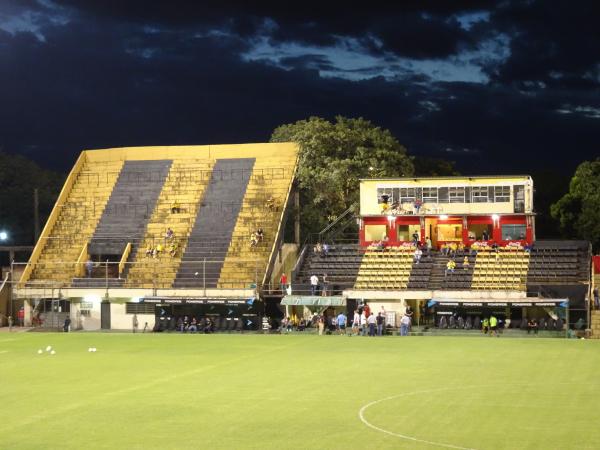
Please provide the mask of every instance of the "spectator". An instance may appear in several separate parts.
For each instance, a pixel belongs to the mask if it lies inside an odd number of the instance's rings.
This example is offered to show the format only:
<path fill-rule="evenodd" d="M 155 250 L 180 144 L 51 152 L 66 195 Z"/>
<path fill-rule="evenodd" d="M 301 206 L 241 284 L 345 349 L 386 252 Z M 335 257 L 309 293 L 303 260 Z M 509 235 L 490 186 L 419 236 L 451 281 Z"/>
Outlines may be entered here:
<path fill-rule="evenodd" d="M 174 200 L 171 206 L 171 213 L 173 214 L 182 212 L 181 211 L 181 207 L 178 201 Z"/>
<path fill-rule="evenodd" d="M 257 241 L 260 242 L 263 240 L 264 236 L 264 232 L 262 228 L 258 228 L 256 232 Z"/>
<path fill-rule="evenodd" d="M 87 274 L 87 277 L 91 279 L 92 275 L 94 265 L 89 257 L 85 265 Z"/>
<path fill-rule="evenodd" d="M 599 291 L 597 286 L 593 291 L 594 305 L 595 309 L 600 309 L 600 306 Z"/>
<path fill-rule="evenodd" d="M 317 242 L 313 249 L 314 253 L 318 255 L 321 255 L 323 250 L 320 242 Z"/>
<path fill-rule="evenodd" d="M 449 274 L 453 274 L 455 269 L 456 264 L 453 259 L 449 259 L 446 266 L 446 276 Z"/>
<path fill-rule="evenodd" d="M 312 296 L 316 295 L 316 294 L 318 287 L 319 280 L 317 275 L 315 274 L 313 274 L 310 278 L 311 290 L 311 294 Z"/>
<path fill-rule="evenodd" d="M 376 332 L 375 331 L 376 322 L 376 318 L 373 313 L 370 313 L 367 320 L 368 321 L 369 329 L 369 336 L 374 337 Z"/>
<path fill-rule="evenodd" d="M 258 245 L 258 237 L 256 233 L 257 232 L 252 232 L 250 238 L 250 243 L 252 249 Z"/>
<path fill-rule="evenodd" d="M 383 334 L 384 316 L 380 313 L 379 312 L 376 319 L 377 325 L 377 334 L 378 336 L 382 336 Z"/>
<path fill-rule="evenodd" d="M 174 234 L 173 230 L 169 227 L 166 232 L 165 234 L 165 238 L 166 240 L 170 240 L 174 238 Z"/>
<path fill-rule="evenodd" d="M 355 309 L 354 313 L 352 325 L 352 331 L 354 335 L 358 335 L 360 327 L 360 315 L 357 309 L 356 311 Z"/>
<path fill-rule="evenodd" d="M 280 279 L 280 286 L 281 294 L 284 295 L 285 293 L 287 282 L 288 284 L 287 276 L 284 271 L 281 276 Z"/>
<path fill-rule="evenodd" d="M 432 242 L 430 238 L 431 237 L 426 237 L 426 246 L 428 257 L 431 253 L 432 249 Z"/>
<path fill-rule="evenodd" d="M 484 230 L 482 234 L 482 240 L 484 241 L 488 241 L 489 239 L 489 235 L 487 231 L 488 230 Z"/>
<path fill-rule="evenodd" d="M 137 332 L 139 323 L 138 322 L 137 314 L 134 314 L 132 318 L 132 332 L 135 333 Z"/>
<path fill-rule="evenodd" d="M 160 256 L 160 255 L 163 251 L 163 245 L 159 243 L 154 250 L 154 252 L 153 257 L 156 258 Z"/>
<path fill-rule="evenodd" d="M 466 271 L 469 269 L 470 264 L 468 256 L 465 255 L 463 261 L 463 270 Z"/>
<path fill-rule="evenodd" d="M 154 253 L 154 249 L 150 244 L 146 247 L 145 256 L 148 257 L 152 257 Z"/>
<path fill-rule="evenodd" d="M 538 325 L 536 320 L 532 318 L 533 319 L 529 319 L 527 323 L 527 332 L 529 335 L 532 330 L 536 335 L 538 332 Z"/>
<path fill-rule="evenodd" d="M 418 245 L 419 241 L 419 234 L 416 232 L 414 232 L 412 236 L 413 242 L 416 245 L 414 246 Z"/>
<path fill-rule="evenodd" d="M 338 332 L 340 335 L 345 334 L 347 319 L 343 312 L 340 312 L 337 317 L 337 328 Z"/>
<path fill-rule="evenodd" d="M 318 333 L 319 335 L 323 335 L 325 324 L 325 318 L 321 315 L 320 314 L 318 321 Z"/>
<path fill-rule="evenodd" d="M 360 317 L 360 328 L 362 336 L 366 336 L 367 332 L 367 316 L 364 308 L 363 310 Z"/>
<path fill-rule="evenodd" d="M 24 325 L 24 319 L 25 313 L 24 306 L 21 306 L 18 312 L 18 322 L 20 327 L 23 327 Z"/>
<path fill-rule="evenodd" d="M 266 207 L 271 211 L 275 211 L 276 209 L 275 200 L 273 196 L 271 196 L 267 199 L 266 203 Z"/>
<path fill-rule="evenodd" d="M 408 332 L 411 322 L 411 320 L 409 316 L 405 314 L 402 318 L 400 322 L 401 322 L 401 326 L 400 335 L 403 336 L 408 336 Z"/>
<path fill-rule="evenodd" d="M 71 319 L 68 315 L 65 319 L 63 327 L 63 331 L 65 332 L 69 332 L 70 330 Z"/>
<path fill-rule="evenodd" d="M 196 318 L 194 317 L 193 317 L 190 324 L 188 328 L 188 330 L 190 333 L 194 333 L 198 331 L 197 322 Z"/>
<path fill-rule="evenodd" d="M 422 256 L 422 250 L 418 247 L 417 247 L 414 253 L 414 260 L 415 264 L 419 264 Z"/>
<path fill-rule="evenodd" d="M 322 277 L 322 296 L 328 296 L 329 294 L 329 290 L 327 274 L 325 272 Z"/>
<path fill-rule="evenodd" d="M 422 201 L 420 199 L 416 199 L 414 203 L 415 214 L 419 214 L 421 206 L 422 206 Z"/>
<path fill-rule="evenodd" d="M 168 248 L 170 257 L 174 257 L 176 255 L 178 247 L 178 243 L 174 242 L 170 244 Z"/>
<path fill-rule="evenodd" d="M 328 256 L 328 255 L 330 248 L 329 244 L 325 243 L 324 242 L 322 248 L 323 256 Z"/>

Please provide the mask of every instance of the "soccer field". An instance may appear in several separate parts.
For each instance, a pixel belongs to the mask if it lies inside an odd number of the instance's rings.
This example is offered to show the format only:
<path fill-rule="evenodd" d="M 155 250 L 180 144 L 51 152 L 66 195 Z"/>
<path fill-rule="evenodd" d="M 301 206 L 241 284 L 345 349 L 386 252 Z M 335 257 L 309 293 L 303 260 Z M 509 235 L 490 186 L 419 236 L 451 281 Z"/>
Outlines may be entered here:
<path fill-rule="evenodd" d="M 239 448 L 399 449 L 465 448 L 474 449 L 600 449 L 600 428 L 597 415 L 600 402 L 600 341 L 581 340 L 438 337 L 381 338 L 301 335 L 212 335 L 77 333 L 1 333 L 0 338 L 0 448 L 122 449 Z M 96 353 L 88 352 L 88 347 L 97 347 Z M 45 351 L 51 345 L 56 355 Z"/>

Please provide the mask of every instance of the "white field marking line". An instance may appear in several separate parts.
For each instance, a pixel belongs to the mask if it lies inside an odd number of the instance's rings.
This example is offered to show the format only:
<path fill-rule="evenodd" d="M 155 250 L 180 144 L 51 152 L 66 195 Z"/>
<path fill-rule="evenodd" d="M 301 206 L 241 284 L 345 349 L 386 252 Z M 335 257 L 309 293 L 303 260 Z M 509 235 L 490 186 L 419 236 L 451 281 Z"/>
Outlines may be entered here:
<path fill-rule="evenodd" d="M 95 397 L 89 397 L 84 401 L 74 403 L 60 407 L 54 409 L 45 413 L 29 415 L 26 419 L 7 427 L 0 428 L 1 433 L 20 427 L 33 424 L 37 421 L 47 419 L 51 417 L 66 413 L 91 404 L 95 404 L 104 397 L 128 393 L 144 389 L 179 378 L 197 374 L 212 369 L 227 365 L 247 359 L 271 353 L 289 348 L 305 341 L 303 338 L 297 342 L 271 348 L 257 354 L 246 355 L 216 364 L 174 374 L 142 384 L 132 386 L 103 393 Z M 318 338 L 312 337 L 316 340 Z"/>
<path fill-rule="evenodd" d="M 358 414 L 360 420 L 367 426 L 377 431 L 396 437 L 403 439 L 435 446 L 460 450 L 477 450 L 469 447 L 463 447 L 455 445 L 421 439 L 410 436 L 397 433 L 378 427 L 367 421 L 364 416 L 365 411 L 370 407 L 377 404 L 394 399 L 413 395 L 426 394 L 452 390 L 460 390 L 498 386 L 526 386 L 555 385 L 570 385 L 570 382 L 559 382 L 557 383 L 544 383 L 540 384 L 534 383 L 510 383 L 494 384 L 474 385 L 459 387 L 449 387 L 409 392 L 396 395 L 373 401 L 361 407 Z"/>
<path fill-rule="evenodd" d="M 406 393 L 396 395 L 373 401 L 363 406 L 359 411 L 359 418 L 365 425 L 377 431 L 406 440 L 437 446 L 461 450 L 477 450 L 469 447 L 465 447 L 425 440 L 393 432 L 376 426 L 367 421 L 364 416 L 364 412 L 370 407 L 376 404 L 394 399 L 412 395 L 427 394 L 453 389 L 453 388 L 439 388 L 437 389 L 425 390 Z M 461 388 L 454 388 L 457 389 Z"/>

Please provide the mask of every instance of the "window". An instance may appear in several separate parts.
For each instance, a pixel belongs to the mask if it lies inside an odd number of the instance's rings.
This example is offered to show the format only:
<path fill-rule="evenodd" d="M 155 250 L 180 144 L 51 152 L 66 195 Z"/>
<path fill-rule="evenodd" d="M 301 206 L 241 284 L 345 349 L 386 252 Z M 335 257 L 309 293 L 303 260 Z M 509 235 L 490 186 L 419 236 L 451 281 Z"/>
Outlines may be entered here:
<path fill-rule="evenodd" d="M 448 187 L 449 202 L 452 203 L 464 203 L 465 201 L 465 188 L 463 187 L 450 187 L 449 189 Z"/>
<path fill-rule="evenodd" d="M 510 186 L 496 186 L 495 189 L 495 202 L 510 202 Z"/>
<path fill-rule="evenodd" d="M 155 314 L 155 304 L 149 303 L 137 303 L 129 302 L 125 304 L 126 306 L 126 314 Z"/>
<path fill-rule="evenodd" d="M 502 240 L 521 240 L 525 239 L 526 233 L 526 228 L 525 224 L 503 224 L 502 227 Z"/>
<path fill-rule="evenodd" d="M 365 241 L 369 242 L 382 240 L 387 234 L 387 225 L 365 225 Z"/>
<path fill-rule="evenodd" d="M 422 194 L 423 198 L 423 203 L 437 203 L 438 201 L 438 194 L 437 189 L 438 188 L 435 187 L 431 188 L 423 188 Z"/>
<path fill-rule="evenodd" d="M 400 202 L 403 203 L 412 203 L 415 201 L 416 197 L 415 192 L 415 188 L 400 188 Z"/>
<path fill-rule="evenodd" d="M 473 187 L 472 190 L 472 202 L 475 203 L 484 203 L 488 202 L 488 189 L 487 185 L 482 187 Z"/>
<path fill-rule="evenodd" d="M 393 202 L 392 195 L 392 189 L 390 188 L 378 188 L 377 191 L 378 203 L 384 203 L 384 196 L 387 196 L 387 200 L 388 204 Z"/>
<path fill-rule="evenodd" d="M 415 225 L 397 225 L 397 241 L 403 242 L 412 241 L 413 239 L 412 237 L 415 232 L 420 236 L 421 229 L 419 224 Z"/>

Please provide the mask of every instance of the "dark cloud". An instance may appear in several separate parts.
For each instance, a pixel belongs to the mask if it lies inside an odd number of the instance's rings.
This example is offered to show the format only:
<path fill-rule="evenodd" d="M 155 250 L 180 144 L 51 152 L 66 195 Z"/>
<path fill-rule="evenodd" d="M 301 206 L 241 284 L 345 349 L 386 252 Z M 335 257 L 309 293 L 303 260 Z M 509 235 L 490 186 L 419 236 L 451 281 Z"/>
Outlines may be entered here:
<path fill-rule="evenodd" d="M 570 11 L 535 2 L 497 7 L 483 2 L 402 2 L 402 12 L 395 6 L 344 8 L 304 4 L 295 9 L 281 3 L 274 7 L 229 3 L 223 5 L 195 2 L 87 2 L 56 0 L 60 7 L 47 9 L 51 3 L 1 4 L 0 17 L 36 8 L 36 23 L 20 32 L 0 33 L 0 146 L 62 169 L 69 168 L 81 149 L 131 145 L 194 144 L 267 141 L 275 126 L 316 115 L 332 119 L 337 114 L 366 118 L 392 131 L 411 153 L 456 159 L 462 171 L 473 173 L 528 172 L 542 165 L 570 170 L 583 159 L 595 158 L 600 137 L 600 105 L 597 31 L 592 28 L 592 10 Z M 491 77 L 490 82 L 444 82 L 414 67 L 400 66 L 392 54 L 446 61 L 446 57 L 480 46 L 482 40 L 501 33 L 510 43 L 510 55 L 504 60 L 483 55 L 475 63 Z M 341 67 L 330 54 L 307 51 L 280 55 L 276 63 L 246 58 L 261 37 L 275 43 L 311 43 L 316 47 L 341 46 L 359 56 L 360 44 L 368 46 L 372 55 L 386 55 L 369 66 Z M 488 21 L 463 29 L 458 13 L 492 10 Z M 377 76 L 387 68 L 397 74 L 396 78 Z M 357 37 L 353 45 L 347 37 Z"/>

